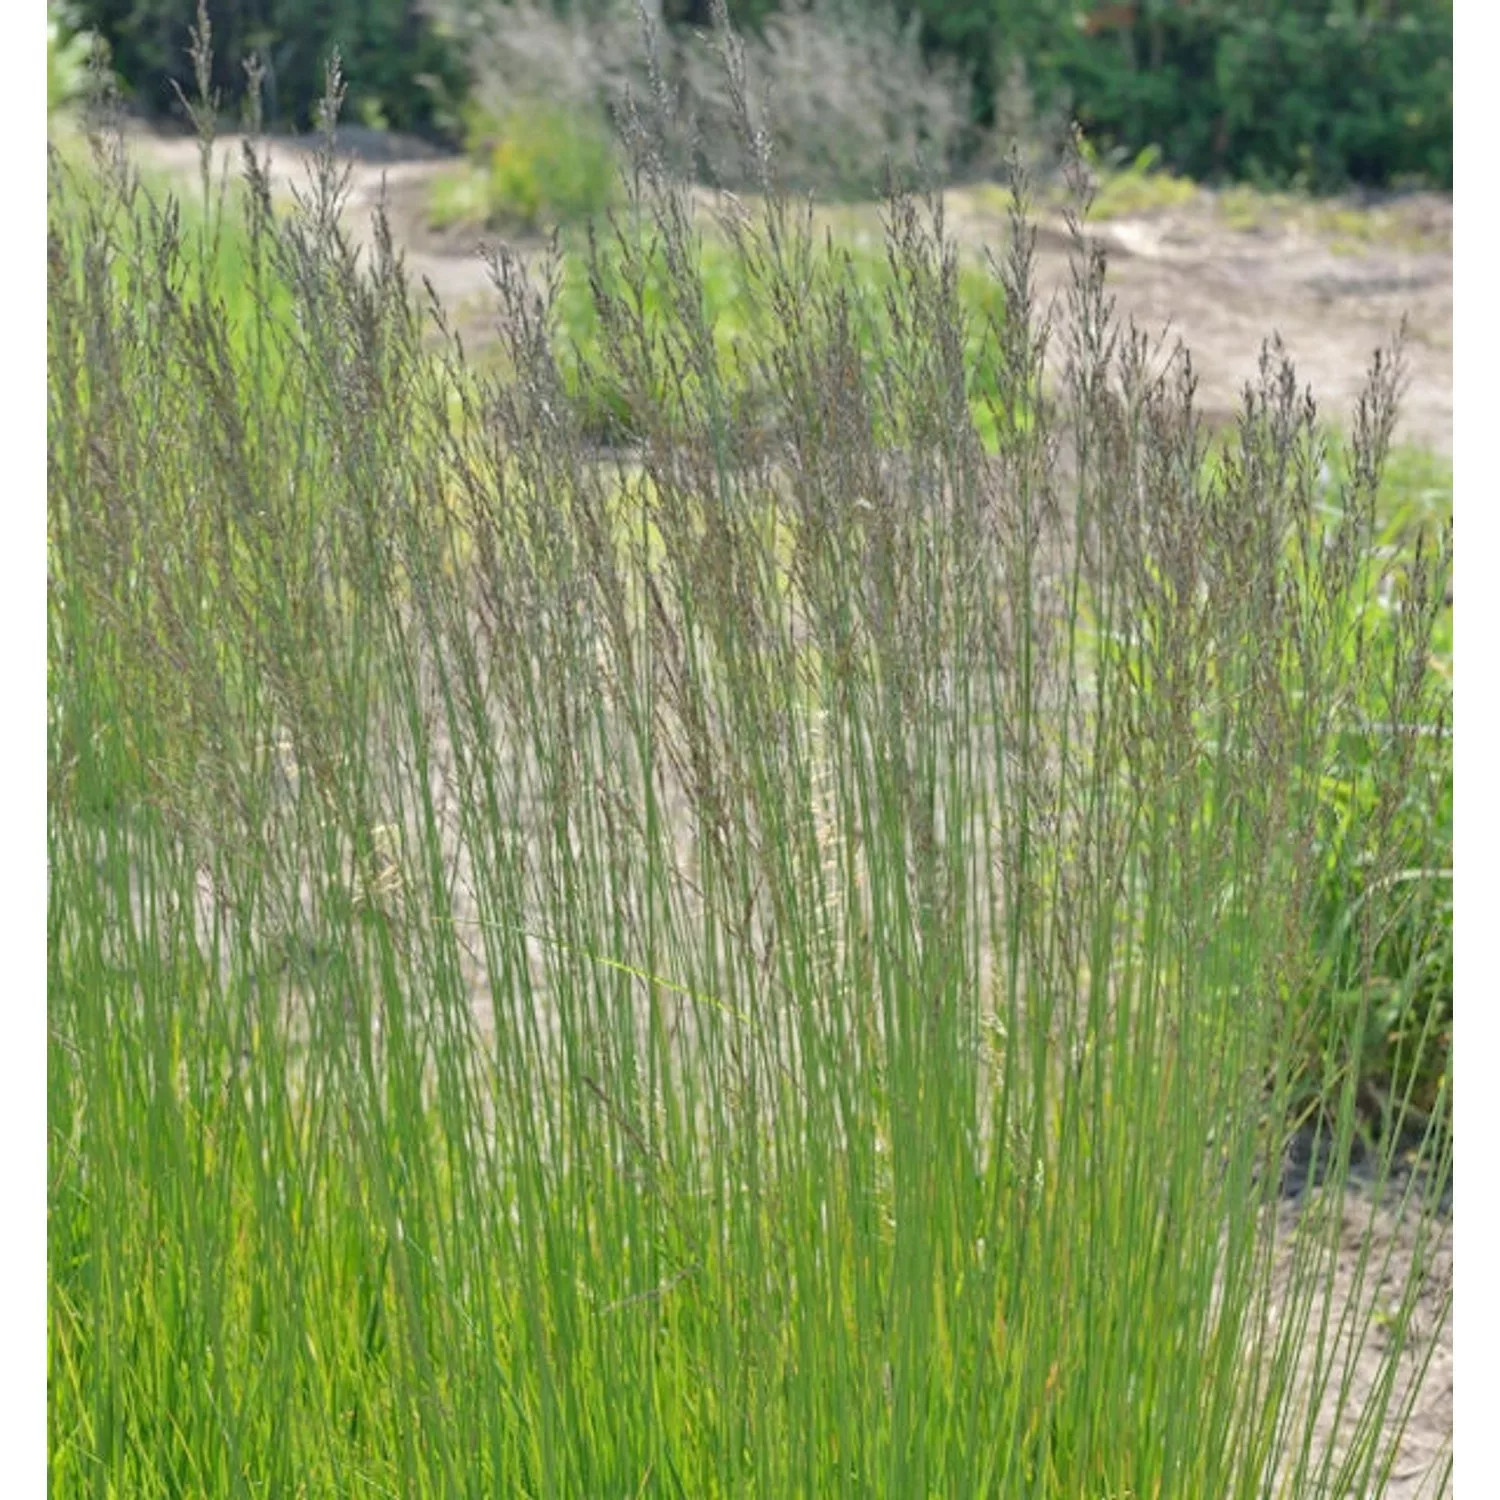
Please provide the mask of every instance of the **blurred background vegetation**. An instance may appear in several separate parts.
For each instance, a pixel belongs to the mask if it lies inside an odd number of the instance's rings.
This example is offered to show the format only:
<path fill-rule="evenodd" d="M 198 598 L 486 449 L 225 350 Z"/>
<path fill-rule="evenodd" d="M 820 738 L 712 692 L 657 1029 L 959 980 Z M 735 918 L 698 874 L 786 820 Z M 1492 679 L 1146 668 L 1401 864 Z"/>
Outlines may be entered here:
<path fill-rule="evenodd" d="M 1233 180 L 1317 190 L 1452 185 L 1452 0 L 898 0 L 894 10 L 882 0 L 729 0 L 729 18 L 752 39 L 752 60 L 776 64 L 773 118 L 820 167 L 818 187 L 843 163 L 853 190 L 865 185 L 867 162 L 849 159 L 849 123 L 867 117 L 871 141 L 888 145 L 894 123 L 876 118 L 887 90 L 914 125 L 925 160 L 951 173 L 982 168 L 994 142 L 1061 119 L 1076 118 L 1097 150 L 1126 160 L 1154 147 L 1164 168 L 1203 181 Z M 348 118 L 363 125 L 404 130 L 473 149 L 502 119 L 524 135 L 522 99 L 496 100 L 495 46 L 547 10 L 568 42 L 558 59 L 596 87 L 619 68 L 592 66 L 600 37 L 637 25 L 634 5 L 602 0 L 220 0 L 211 6 L 215 83 L 231 113 L 243 98 L 246 60 L 256 54 L 265 65 L 264 105 L 268 124 L 294 130 L 310 126 L 329 50 L 338 45 L 349 82 Z M 139 112 L 158 119 L 181 113 L 174 85 L 193 92 L 187 39 L 197 0 L 75 0 L 48 6 L 54 20 L 48 71 L 85 32 L 103 37 L 125 96 Z M 692 91 L 694 37 L 711 25 L 710 0 L 654 0 L 678 81 Z M 889 68 L 909 41 L 915 68 Z M 830 59 L 842 37 L 845 65 Z"/>

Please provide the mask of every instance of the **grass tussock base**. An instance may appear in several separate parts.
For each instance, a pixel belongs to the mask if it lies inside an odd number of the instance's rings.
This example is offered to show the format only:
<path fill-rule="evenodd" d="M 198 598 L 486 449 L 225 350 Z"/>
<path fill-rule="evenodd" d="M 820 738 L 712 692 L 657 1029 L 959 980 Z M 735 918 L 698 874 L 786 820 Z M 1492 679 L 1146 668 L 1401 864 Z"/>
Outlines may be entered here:
<path fill-rule="evenodd" d="M 1440 1330 L 1413 1323 L 1450 1149 L 1444 1094 L 1416 1114 L 1417 1048 L 1395 1057 L 1371 1193 L 1414 1225 L 1410 1273 L 1371 1297 L 1328 1298 L 1347 1216 L 1364 1214 L 1356 1293 L 1380 1278 L 1373 1212 L 1346 1195 L 1375 954 L 1433 883 L 1382 859 L 1382 831 L 1422 789 L 1414 734 L 1371 738 L 1379 792 L 1349 813 L 1327 787 L 1359 725 L 1440 722 L 1427 648 L 1445 594 L 1446 536 L 1391 569 L 1368 546 L 1400 367 L 1379 357 L 1330 503 L 1314 409 L 1272 350 L 1217 464 L 1206 465 L 1189 367 L 1112 324 L 1101 262 L 1081 246 L 1062 333 L 1032 306 L 1023 194 L 986 344 L 990 449 L 975 428 L 973 350 L 939 206 L 893 200 L 879 360 L 869 360 L 847 267 L 781 195 L 725 222 L 761 330 L 729 370 L 704 319 L 690 207 L 643 134 L 609 277 L 596 282 L 603 354 L 564 380 L 538 281 L 502 254 L 493 267 L 507 374 L 472 373 L 456 340 L 437 358 L 388 235 L 362 266 L 343 240 L 331 150 L 295 215 L 273 217 L 263 170 L 245 156 L 245 310 L 231 312 L 210 274 L 226 218 L 149 200 L 108 150 L 89 189 L 58 167 L 49 208 L 49 1454 L 57 1495 L 1261 1497 L 1380 1493 L 1414 1389 L 1398 1356 Z M 1316 1213 L 1276 1214 L 1284 1145 L 1310 1121 L 1331 1160 Z M 603 457 L 577 435 L 591 380 L 631 411 L 632 449 Z M 1317 893 L 1360 850 L 1359 897 L 1332 936 Z M 1384 1353 L 1365 1405 L 1339 1413 L 1378 1321 Z M 646 320 L 637 280 L 666 265 L 670 294 Z M 1067 339 L 1066 380 L 1044 390 L 1046 342 Z M 1394 1154 L 1416 1123 L 1421 1172 L 1394 1174 Z"/>

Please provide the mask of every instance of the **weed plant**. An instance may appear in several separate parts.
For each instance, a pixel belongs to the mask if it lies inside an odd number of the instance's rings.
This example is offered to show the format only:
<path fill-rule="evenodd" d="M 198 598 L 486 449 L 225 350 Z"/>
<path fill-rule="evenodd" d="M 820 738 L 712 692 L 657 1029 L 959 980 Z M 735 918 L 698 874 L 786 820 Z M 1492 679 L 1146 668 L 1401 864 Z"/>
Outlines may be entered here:
<path fill-rule="evenodd" d="M 606 121 L 578 108 L 536 101 L 512 108 L 499 117 L 478 117 L 471 125 L 482 176 L 482 223 L 522 231 L 577 223 L 603 215 L 616 199 L 620 171 Z M 465 181 L 459 176 L 447 190 L 451 197 L 435 199 L 434 210 L 439 219 L 456 208 L 454 189 Z"/>
<path fill-rule="evenodd" d="M 647 317 L 639 263 L 594 279 L 602 358 L 565 380 L 552 298 L 511 254 L 493 262 L 505 373 L 478 375 L 453 337 L 438 357 L 384 225 L 366 265 L 344 239 L 331 146 L 297 212 L 276 219 L 253 151 L 246 153 L 247 303 L 215 296 L 199 244 L 119 166 L 89 190 L 55 172 L 49 215 L 49 1448 L 56 1495 L 1301 1497 L 1382 1493 L 1436 1325 L 1415 1322 L 1450 1150 L 1444 1110 L 1430 1112 L 1416 1171 L 1394 1172 L 1395 1132 L 1380 1138 L 1366 1192 L 1349 1191 L 1361 1030 L 1378 998 L 1370 957 L 1404 890 L 1397 827 L 1417 735 L 1372 737 L 1377 795 L 1346 813 L 1373 859 L 1336 954 L 1317 903 L 1329 845 L 1327 797 L 1354 706 L 1379 696 L 1390 724 L 1431 721 L 1429 645 L 1445 594 L 1446 532 L 1392 576 L 1370 560 L 1375 496 L 1395 411 L 1399 363 L 1377 359 L 1329 514 L 1314 407 L 1270 349 L 1225 459 L 1208 471 L 1186 359 L 1163 364 L 1112 317 L 1100 259 L 1082 239 L 1061 332 L 1034 306 L 1023 183 L 1001 281 L 990 453 L 972 416 L 973 343 L 938 205 L 888 205 L 889 290 L 872 361 L 857 330 L 864 289 L 768 177 L 758 212 L 726 215 L 765 417 L 747 423 L 715 339 L 688 199 L 639 128 L 629 207 L 665 274 L 658 317 Z M 1306 1097 L 1331 1165 L 1297 1217 L 1277 1211 L 1283 1150 Z M 602 391 L 629 396 L 634 446 L 601 456 L 577 418 Z M 1374 1228 L 1380 1199 L 1415 1225 L 1411 1262 L 1390 1283 Z M 1309 1008 L 1335 962 L 1347 1003 L 1325 1047 L 1308 1049 Z M 1066 378 L 1055 395 L 1042 379 L 1048 341 L 1063 338 Z M 1412 1063 L 1396 1058 L 1390 1108 L 1408 1112 Z M 1378 1370 L 1369 1404 L 1349 1405 L 1362 1353 Z M 1385 588 L 1392 629 L 1372 648 L 1369 604 Z M 1334 1277 L 1355 1223 L 1353 1291 Z"/>

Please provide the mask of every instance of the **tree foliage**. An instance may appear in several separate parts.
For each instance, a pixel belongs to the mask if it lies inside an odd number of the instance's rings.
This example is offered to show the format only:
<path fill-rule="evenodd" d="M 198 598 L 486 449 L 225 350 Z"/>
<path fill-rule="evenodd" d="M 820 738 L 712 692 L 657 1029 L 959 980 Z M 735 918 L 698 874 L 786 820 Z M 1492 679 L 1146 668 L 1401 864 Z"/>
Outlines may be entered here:
<path fill-rule="evenodd" d="M 1133 154 L 1156 145 L 1166 166 L 1199 179 L 1230 178 L 1328 188 L 1354 183 L 1387 185 L 1413 179 L 1452 185 L 1452 0 L 901 0 L 900 14 L 919 17 L 928 56 L 957 62 L 972 72 L 978 123 L 1011 122 L 999 105 L 1006 81 L 1022 75 L 1039 107 L 1072 113 L 1099 147 Z M 464 51 L 420 0 L 223 0 L 212 7 L 216 82 L 228 100 L 241 96 L 244 58 L 256 51 L 266 63 L 266 116 L 276 124 L 306 125 L 322 86 L 324 61 L 332 45 L 340 48 L 350 89 L 348 113 L 361 123 L 452 132 L 462 99 L 472 84 Z M 196 0 L 82 0 L 79 20 L 108 38 L 117 69 L 142 104 L 168 113 L 192 76 L 185 49 Z M 702 29 L 711 24 L 711 0 L 663 0 L 660 13 L 669 27 Z M 729 14 L 736 27 L 759 34 L 781 6 L 773 0 L 731 0 Z M 851 29 L 871 19 L 877 0 L 845 0 Z M 564 10 L 608 0 L 556 0 Z"/>

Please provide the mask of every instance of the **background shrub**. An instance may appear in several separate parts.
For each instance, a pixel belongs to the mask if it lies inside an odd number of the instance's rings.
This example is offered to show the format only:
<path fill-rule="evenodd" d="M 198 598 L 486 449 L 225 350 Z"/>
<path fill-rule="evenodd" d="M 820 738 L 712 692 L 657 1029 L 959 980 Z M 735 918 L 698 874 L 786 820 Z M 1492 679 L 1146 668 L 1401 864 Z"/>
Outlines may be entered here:
<path fill-rule="evenodd" d="M 229 108 L 237 105 L 244 95 L 244 64 L 253 53 L 265 63 L 264 106 L 267 123 L 297 130 L 311 125 L 324 84 L 324 68 L 331 48 L 338 46 L 350 84 L 346 109 L 360 124 L 453 135 L 468 82 L 459 53 L 413 0 L 240 0 L 232 6 L 212 5 L 213 82 Z M 187 53 L 189 32 L 197 14 L 197 0 L 80 0 L 78 11 L 83 23 L 100 31 L 111 43 L 116 67 L 138 104 L 152 114 L 170 115 L 179 109 L 174 84 L 193 98 L 193 72 Z"/>
<path fill-rule="evenodd" d="M 1352 705 L 1323 789 L 1325 863 L 1319 891 L 1328 956 L 1328 976 L 1321 1000 L 1328 1010 L 1314 1029 L 1321 1049 L 1348 1031 L 1348 1017 L 1337 1012 L 1359 1009 L 1365 966 L 1370 970 L 1368 1009 L 1356 1031 L 1356 1065 L 1364 1084 L 1363 1106 L 1373 1125 L 1389 1125 L 1400 1102 L 1392 1097 L 1398 1079 L 1410 1088 L 1409 1108 L 1423 1116 L 1442 1097 L 1451 1055 L 1453 968 L 1452 883 L 1451 608 L 1435 608 L 1431 654 L 1419 688 L 1396 670 L 1412 614 L 1427 606 L 1412 597 L 1411 580 L 1423 578 L 1436 533 L 1452 514 L 1452 469 L 1420 450 L 1397 450 L 1386 470 L 1369 566 L 1380 583 L 1369 591 L 1362 647 L 1374 665 L 1369 690 Z M 1372 893 L 1372 871 L 1382 860 L 1396 895 L 1368 953 L 1355 940 L 1359 914 Z M 1331 497 L 1349 478 L 1336 455 L 1325 484 Z M 1373 848 L 1366 831 L 1380 823 L 1387 849 Z"/>
<path fill-rule="evenodd" d="M 48 0 L 47 57 L 47 106 L 49 116 L 78 102 L 84 96 L 90 54 L 94 40 L 91 34 L 81 29 L 74 9 L 58 0 Z"/>
<path fill-rule="evenodd" d="M 604 211 L 615 198 L 620 172 L 606 123 L 589 110 L 539 102 L 514 107 L 497 119 L 484 118 L 477 123 L 477 144 L 485 176 L 487 215 L 491 222 L 529 229 L 581 221 Z"/>
<path fill-rule="evenodd" d="M 950 56 L 923 53 L 919 18 L 884 4 L 869 6 L 854 0 L 799 0 L 762 16 L 758 29 L 743 34 L 743 84 L 754 123 L 764 130 L 783 183 L 829 196 L 878 195 L 888 163 L 909 176 L 920 166 L 944 177 L 963 155 L 973 118 L 966 68 Z M 492 118 L 513 109 L 519 99 L 539 97 L 619 117 L 629 89 L 638 101 L 655 93 L 637 8 L 627 0 L 608 0 L 588 8 L 558 9 L 537 0 L 432 0 L 432 12 L 459 38 L 473 68 L 473 99 L 481 115 Z M 725 186 L 755 185 L 759 173 L 746 151 L 717 36 L 687 26 L 657 35 L 662 76 L 680 127 L 680 139 L 699 175 Z"/>
<path fill-rule="evenodd" d="M 994 81 L 1018 61 L 1041 101 L 1065 100 L 1084 127 L 1102 145 L 1133 153 L 1156 144 L 1169 167 L 1197 178 L 1228 177 L 1333 187 L 1347 183 L 1386 184 L 1410 175 L 1451 186 L 1452 82 L 1452 0 L 1142 0 L 1083 8 L 1053 0 L 992 0 L 988 66 L 981 75 L 983 106 L 993 108 Z M 928 35 L 938 46 L 972 45 L 979 9 L 922 0 Z"/>
<path fill-rule="evenodd" d="M 631 86 L 644 87 L 643 38 L 638 14 L 615 4 L 562 15 L 549 4 L 526 0 L 513 4 L 449 3 L 431 5 L 436 24 L 453 37 L 467 60 L 472 85 L 463 112 L 463 138 L 477 171 L 452 173 L 439 184 L 432 209 L 437 222 L 472 219 L 524 229 L 578 222 L 604 211 L 618 188 L 618 166 L 610 131 L 610 113 Z"/>

